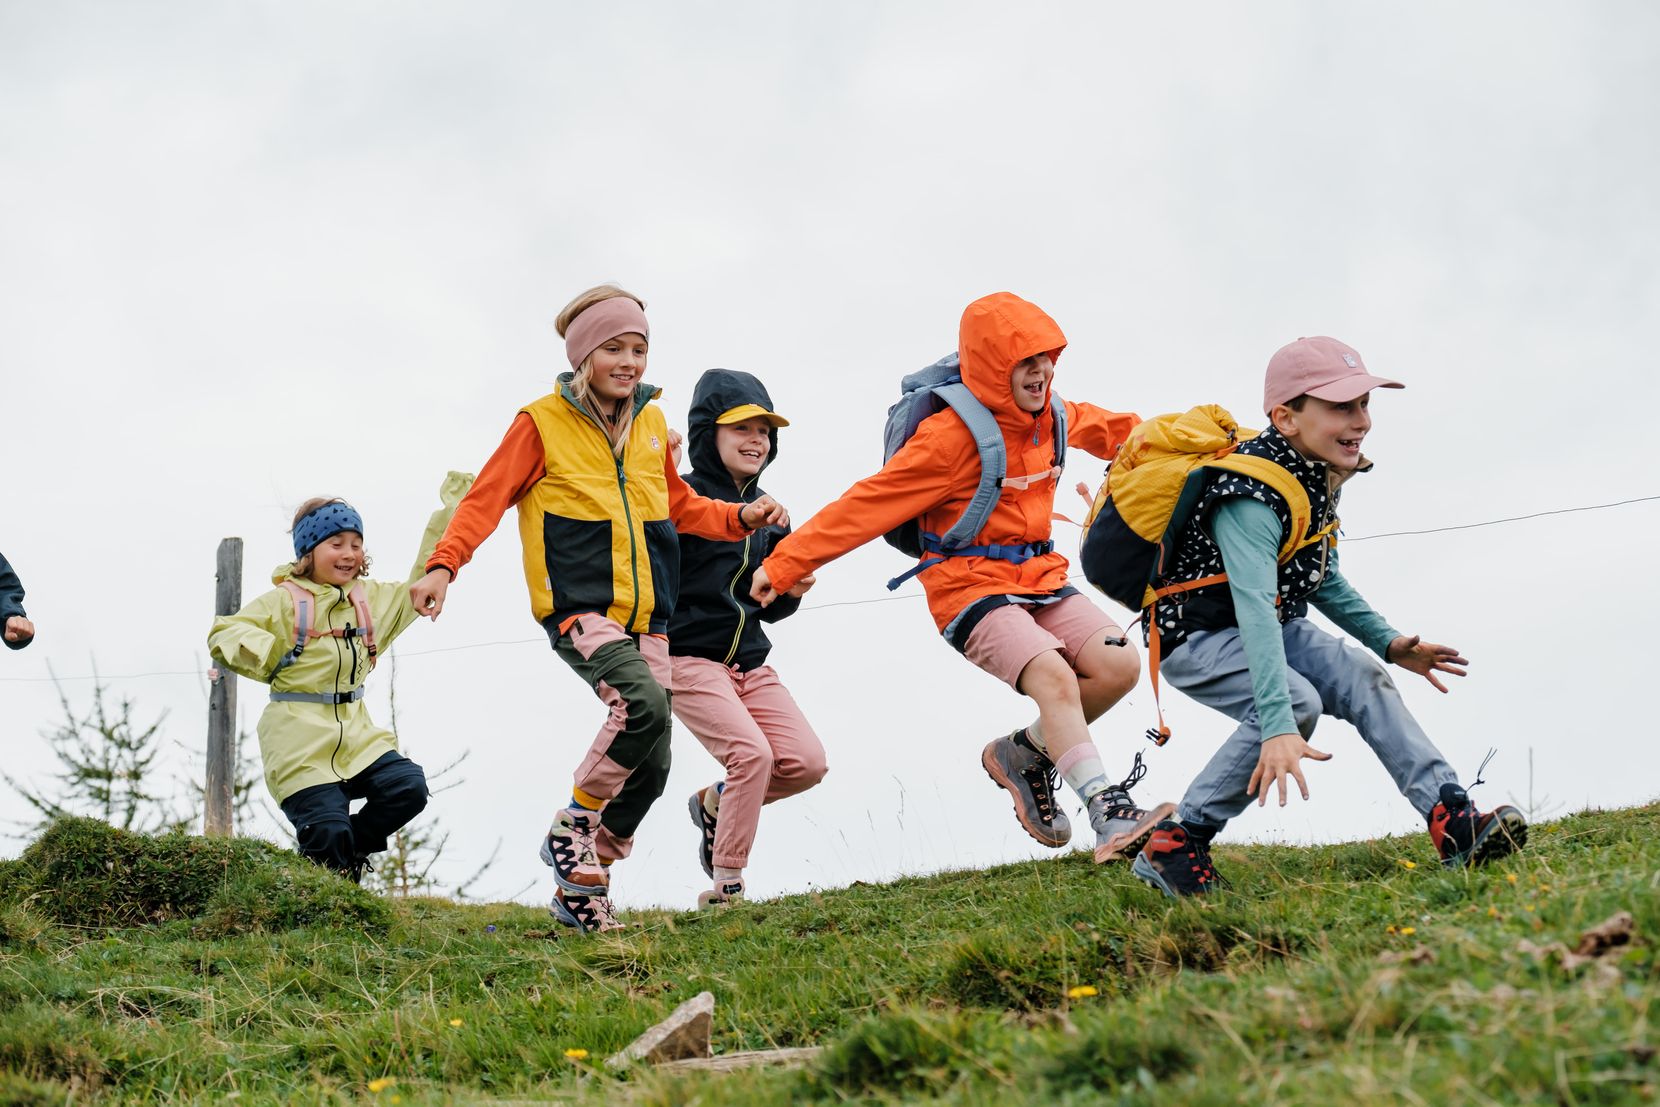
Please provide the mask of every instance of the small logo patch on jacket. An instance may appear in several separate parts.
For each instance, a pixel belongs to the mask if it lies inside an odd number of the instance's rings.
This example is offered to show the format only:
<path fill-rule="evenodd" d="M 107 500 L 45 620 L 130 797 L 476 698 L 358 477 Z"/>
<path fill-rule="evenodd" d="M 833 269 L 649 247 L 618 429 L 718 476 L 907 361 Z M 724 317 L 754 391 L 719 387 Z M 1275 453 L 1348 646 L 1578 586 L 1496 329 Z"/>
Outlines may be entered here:
<path fill-rule="evenodd" d="M 655 452 L 660 452 L 661 448 L 661 444 L 659 438 L 654 434 L 650 436 L 650 447 Z"/>

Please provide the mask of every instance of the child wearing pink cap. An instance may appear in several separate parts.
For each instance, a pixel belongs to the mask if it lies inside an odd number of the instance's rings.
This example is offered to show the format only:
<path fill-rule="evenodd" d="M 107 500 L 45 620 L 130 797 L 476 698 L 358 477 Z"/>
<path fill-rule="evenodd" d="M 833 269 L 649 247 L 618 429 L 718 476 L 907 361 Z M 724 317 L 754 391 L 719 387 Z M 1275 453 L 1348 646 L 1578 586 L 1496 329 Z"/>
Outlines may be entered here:
<path fill-rule="evenodd" d="M 1283 807 L 1289 776 L 1309 798 L 1299 761 L 1331 758 L 1307 743 L 1322 713 L 1352 723 L 1421 815 L 1445 867 L 1474 866 L 1502 857 L 1526 844 L 1523 815 L 1507 804 L 1485 814 L 1476 808 L 1446 761 L 1410 714 L 1383 662 L 1423 675 L 1439 692 L 1448 690 L 1436 673 L 1464 676 L 1467 662 L 1455 648 L 1401 634 L 1372 609 L 1339 572 L 1335 536 L 1341 485 L 1372 467 L 1360 448 L 1371 426 L 1369 395 L 1374 388 L 1402 388 L 1398 382 L 1371 376 L 1355 349 L 1330 337 L 1302 338 L 1275 352 L 1268 365 L 1263 402 L 1271 427 L 1239 447 L 1237 453 L 1261 457 L 1286 469 L 1307 493 L 1312 510 L 1303 539 L 1330 532 L 1277 564 L 1293 522 L 1284 497 L 1254 478 L 1223 470 L 1212 476 L 1176 546 L 1169 584 L 1225 575 L 1225 580 L 1179 594 L 1156 607 L 1165 680 L 1240 724 L 1190 785 L 1174 819 L 1161 822 L 1132 865 L 1137 876 L 1172 897 L 1208 893 L 1218 885 L 1208 845 L 1226 822 L 1276 787 Z M 1311 604 L 1373 653 L 1375 658 L 1318 629 L 1305 617 Z"/>
<path fill-rule="evenodd" d="M 635 829 L 667 783 L 670 761 L 670 666 L 667 631 L 678 588 L 679 562 L 676 530 L 718 540 L 739 540 L 756 528 L 788 521 L 783 508 L 768 496 L 737 504 L 706 498 L 688 487 L 674 467 L 667 421 L 653 402 L 661 390 L 642 383 L 650 341 L 643 301 L 611 284 L 580 293 L 555 320 L 572 370 L 559 376 L 556 390 L 522 408 L 447 528 L 411 594 L 417 612 L 438 616 L 450 583 L 511 506 L 517 506 L 531 610 L 558 654 L 606 705 L 607 717 L 575 772 L 570 804 L 557 811 L 539 852 L 557 883 L 550 910 L 559 922 L 589 932 L 618 928 L 608 894 L 610 864 L 629 855 Z"/>

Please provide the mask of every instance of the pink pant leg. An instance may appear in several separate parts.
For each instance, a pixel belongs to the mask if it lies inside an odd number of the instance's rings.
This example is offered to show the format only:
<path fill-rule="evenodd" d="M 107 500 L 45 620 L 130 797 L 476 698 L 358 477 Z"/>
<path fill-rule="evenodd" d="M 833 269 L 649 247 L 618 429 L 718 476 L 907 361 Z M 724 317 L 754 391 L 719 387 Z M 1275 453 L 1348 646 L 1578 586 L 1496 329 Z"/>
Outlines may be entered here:
<path fill-rule="evenodd" d="M 826 755 L 821 742 L 787 689 L 770 666 L 761 666 L 743 675 L 739 683 L 739 694 L 745 708 L 764 733 L 773 754 L 772 778 L 764 802 L 768 803 L 805 791 L 820 782 L 827 771 Z"/>
<path fill-rule="evenodd" d="M 706 659 L 675 657 L 673 711 L 726 770 L 713 856 L 715 866 L 744 868 L 754 840 L 763 803 L 802 791 L 824 775 L 823 748 L 788 694 L 768 667 L 744 675 Z M 783 782 L 776 779 L 780 766 L 784 771 Z"/>

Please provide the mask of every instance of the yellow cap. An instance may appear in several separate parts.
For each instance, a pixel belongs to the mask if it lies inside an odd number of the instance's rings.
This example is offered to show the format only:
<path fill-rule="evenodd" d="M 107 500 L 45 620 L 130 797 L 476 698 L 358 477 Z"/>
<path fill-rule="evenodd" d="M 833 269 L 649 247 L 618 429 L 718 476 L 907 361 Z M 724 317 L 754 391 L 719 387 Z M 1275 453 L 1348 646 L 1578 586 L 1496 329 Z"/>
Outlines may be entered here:
<path fill-rule="evenodd" d="M 784 427 L 790 425 L 789 421 L 781 416 L 769 411 L 760 405 L 751 403 L 737 406 L 728 410 L 720 415 L 715 422 L 722 425 L 732 424 L 753 418 L 764 418 L 775 427 Z"/>

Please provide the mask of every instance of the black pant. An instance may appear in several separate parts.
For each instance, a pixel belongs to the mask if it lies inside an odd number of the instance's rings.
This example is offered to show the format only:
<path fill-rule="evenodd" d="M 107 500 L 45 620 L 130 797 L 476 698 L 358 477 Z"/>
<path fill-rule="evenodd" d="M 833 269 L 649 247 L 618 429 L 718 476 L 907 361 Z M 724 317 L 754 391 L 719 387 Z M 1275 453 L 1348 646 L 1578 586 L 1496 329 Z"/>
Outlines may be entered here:
<path fill-rule="evenodd" d="M 388 752 L 350 780 L 304 788 L 280 802 L 282 811 L 295 827 L 300 855 L 353 877 L 363 857 L 386 850 L 389 836 L 403 827 L 425 808 L 429 795 L 424 771 L 418 764 L 396 752 Z M 351 800 L 366 797 L 368 802 L 354 815 L 349 812 Z"/>

